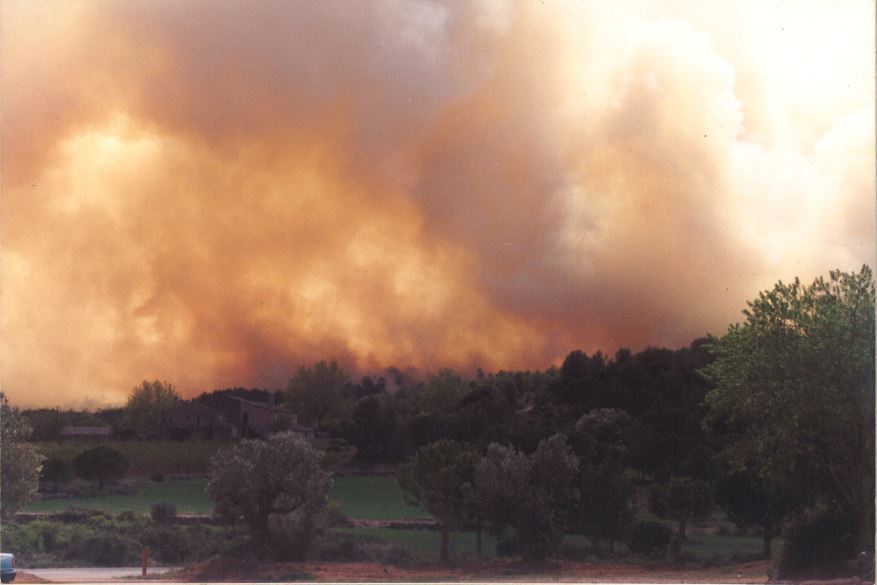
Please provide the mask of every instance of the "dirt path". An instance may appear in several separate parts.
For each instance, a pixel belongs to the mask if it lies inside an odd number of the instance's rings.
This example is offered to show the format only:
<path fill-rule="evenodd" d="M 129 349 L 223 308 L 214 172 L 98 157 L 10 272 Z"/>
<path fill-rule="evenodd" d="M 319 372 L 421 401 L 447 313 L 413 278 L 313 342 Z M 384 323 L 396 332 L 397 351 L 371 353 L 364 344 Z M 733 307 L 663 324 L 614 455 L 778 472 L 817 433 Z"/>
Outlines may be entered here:
<path fill-rule="evenodd" d="M 502 560 L 442 566 L 436 563 L 423 563 L 406 566 L 382 565 L 377 563 L 243 563 L 227 560 L 191 567 L 170 575 L 171 579 L 190 582 L 204 581 L 265 582 L 304 581 L 360 582 L 365 581 L 403 582 L 418 581 L 462 581 L 593 582 L 706 583 L 763 583 L 767 581 L 768 563 L 762 561 L 711 569 L 688 569 L 676 567 L 656 567 L 553 561 L 536 564 Z"/>

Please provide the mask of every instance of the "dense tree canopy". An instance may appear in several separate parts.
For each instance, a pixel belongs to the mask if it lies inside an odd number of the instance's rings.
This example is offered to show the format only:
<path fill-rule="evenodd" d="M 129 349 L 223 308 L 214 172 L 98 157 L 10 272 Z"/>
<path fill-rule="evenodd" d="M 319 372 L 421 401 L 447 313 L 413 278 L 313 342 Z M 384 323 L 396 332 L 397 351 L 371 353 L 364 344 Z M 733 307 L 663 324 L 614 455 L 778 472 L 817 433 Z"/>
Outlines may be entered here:
<path fill-rule="evenodd" d="M 18 510 L 32 498 L 37 490 L 43 457 L 33 445 L 27 443 L 31 433 L 30 427 L 18 409 L 10 406 L 5 395 L 0 391 L 0 498 L 0 512 L 5 517 Z"/>
<path fill-rule="evenodd" d="M 173 406 L 181 398 L 173 384 L 156 380 L 150 382 L 145 380 L 139 385 L 134 387 L 128 398 L 125 408 L 124 419 L 124 424 L 135 431 L 140 432 L 149 432 L 158 426 L 161 420 L 162 411 Z"/>
<path fill-rule="evenodd" d="M 688 477 L 675 477 L 667 482 L 652 484 L 649 493 L 649 505 L 651 510 L 659 516 L 677 520 L 677 534 L 680 539 L 686 539 L 686 527 L 689 520 L 705 517 L 710 511 L 713 501 L 712 491 L 709 484 L 701 480 Z"/>
<path fill-rule="evenodd" d="M 129 463 L 122 453 L 114 449 L 101 445 L 81 452 L 73 461 L 73 466 L 78 476 L 84 479 L 98 482 L 99 489 L 103 489 L 104 483 L 121 479 L 127 474 Z"/>
<path fill-rule="evenodd" d="M 464 487 L 473 481 L 475 468 L 479 460 L 479 453 L 468 445 L 446 440 L 442 440 L 419 449 L 410 462 L 401 468 L 398 477 L 400 485 L 431 513 L 437 518 L 441 526 L 440 560 L 445 561 L 449 559 L 449 532 L 465 514 Z"/>
<path fill-rule="evenodd" d="M 830 496 L 852 516 L 861 519 L 858 529 L 863 549 L 873 548 L 874 518 L 874 392 L 875 286 L 871 271 L 866 265 L 859 273 L 831 272 L 829 279 L 817 278 L 811 285 L 779 283 L 748 304 L 743 323 L 732 326 L 724 336 L 711 342 L 717 359 L 705 370 L 717 387 L 707 396 L 711 422 L 742 430 L 725 448 L 726 456 L 739 470 L 756 463 L 758 474 L 769 483 L 797 481 Z"/>
<path fill-rule="evenodd" d="M 215 503 L 216 513 L 231 520 L 242 518 L 249 528 L 254 542 L 259 545 L 273 544 L 280 555 L 295 558 L 306 557 L 315 534 L 322 528 L 327 513 L 330 476 L 320 468 L 320 456 L 307 440 L 292 432 L 274 434 L 267 440 L 243 440 L 233 449 L 219 451 L 211 461 L 211 477 L 208 489 Z"/>
<path fill-rule="evenodd" d="M 313 422 L 319 427 L 343 418 L 349 411 L 348 394 L 350 387 L 350 378 L 335 361 L 327 362 L 323 360 L 310 367 L 302 366 L 288 382 L 285 397 L 287 404 L 306 419 Z"/>
<path fill-rule="evenodd" d="M 538 559 L 546 557 L 559 543 L 569 515 L 569 510 L 579 496 L 576 484 L 579 462 L 567 444 L 566 437 L 559 434 L 542 441 L 530 456 L 512 448 L 493 443 L 476 468 L 473 497 L 477 502 L 493 532 L 500 533 L 507 525 L 514 530 L 518 546 L 525 558 Z"/>

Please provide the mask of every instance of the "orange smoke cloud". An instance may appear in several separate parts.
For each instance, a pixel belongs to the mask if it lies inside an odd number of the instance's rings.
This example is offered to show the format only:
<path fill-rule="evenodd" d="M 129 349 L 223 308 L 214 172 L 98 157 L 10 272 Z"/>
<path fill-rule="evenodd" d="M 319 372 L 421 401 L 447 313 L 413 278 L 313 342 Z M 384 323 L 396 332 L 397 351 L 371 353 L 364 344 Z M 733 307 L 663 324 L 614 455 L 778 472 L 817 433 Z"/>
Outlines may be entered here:
<path fill-rule="evenodd" d="M 7 1 L 2 14 L 2 342 L 2 387 L 16 403 L 40 405 L 118 403 L 141 378 L 171 379 L 186 394 L 232 385 L 279 387 L 299 365 L 331 357 L 358 373 L 387 367 L 543 368 L 575 348 L 612 351 L 619 346 L 680 345 L 735 320 L 746 299 L 777 280 L 875 264 L 872 34 L 873 8 L 866 3 L 789 5 L 768 15 L 749 3 L 709 10 L 680 3 L 628 3 L 609 13 L 574 3 L 535 7 L 514 3 L 386 2 L 365 3 L 101 2 L 53 4 Z M 809 57 L 812 70 L 797 70 L 799 55 Z"/>

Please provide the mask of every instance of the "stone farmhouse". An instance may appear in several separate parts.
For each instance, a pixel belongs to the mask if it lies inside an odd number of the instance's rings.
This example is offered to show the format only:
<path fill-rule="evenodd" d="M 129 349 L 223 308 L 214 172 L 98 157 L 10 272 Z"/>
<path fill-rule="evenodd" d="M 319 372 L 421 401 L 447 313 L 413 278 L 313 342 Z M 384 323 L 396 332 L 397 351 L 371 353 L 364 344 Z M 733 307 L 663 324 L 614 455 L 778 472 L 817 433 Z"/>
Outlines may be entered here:
<path fill-rule="evenodd" d="M 268 402 L 260 402 L 233 396 L 215 396 L 207 403 L 196 401 L 182 401 L 162 413 L 162 429 L 171 437 L 183 439 L 195 438 L 206 439 L 218 439 L 264 437 L 274 432 L 287 430 L 301 434 L 310 439 L 314 439 L 315 429 L 298 423 L 298 418 L 296 414 L 274 404 L 273 395 L 269 395 Z"/>

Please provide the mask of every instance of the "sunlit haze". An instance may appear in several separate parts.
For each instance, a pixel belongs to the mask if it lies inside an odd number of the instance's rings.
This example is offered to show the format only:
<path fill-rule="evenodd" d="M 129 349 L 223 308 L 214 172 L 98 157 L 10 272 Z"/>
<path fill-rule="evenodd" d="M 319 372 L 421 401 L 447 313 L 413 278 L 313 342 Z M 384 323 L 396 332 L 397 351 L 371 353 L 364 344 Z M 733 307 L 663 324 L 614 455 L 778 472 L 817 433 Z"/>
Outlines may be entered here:
<path fill-rule="evenodd" d="M 682 346 L 739 320 L 745 301 L 773 283 L 875 265 L 874 3 L 870 1 L 600 2 L 408 1 L 118 1 L 50 2 L 7 0 L 2 3 L 2 323 L 2 387 L 15 405 L 117 405 L 143 379 L 169 380 L 186 396 L 228 386 L 279 388 L 300 365 L 336 358 L 354 376 L 386 368 L 541 369 L 560 362 L 571 349 L 614 353 L 619 347 Z"/>

